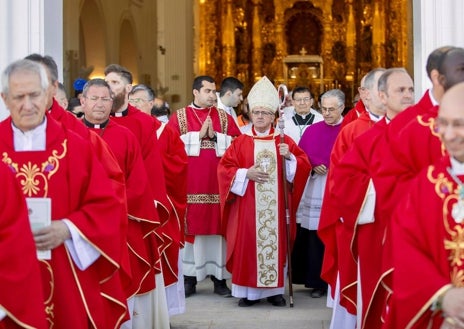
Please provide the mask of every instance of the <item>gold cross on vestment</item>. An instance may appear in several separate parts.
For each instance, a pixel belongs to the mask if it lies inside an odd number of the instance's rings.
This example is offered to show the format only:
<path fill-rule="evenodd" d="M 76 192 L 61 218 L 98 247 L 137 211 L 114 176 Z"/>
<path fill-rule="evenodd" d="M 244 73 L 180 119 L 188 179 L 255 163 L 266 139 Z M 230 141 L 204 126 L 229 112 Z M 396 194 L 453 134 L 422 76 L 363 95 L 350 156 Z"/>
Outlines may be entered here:
<path fill-rule="evenodd" d="M 464 259 L 464 230 L 462 226 L 456 224 L 455 230 L 452 234 L 452 240 L 445 240 L 444 243 L 445 250 L 450 250 L 450 255 L 449 259 L 451 262 L 451 266 L 455 265 L 460 266 L 463 264 L 462 259 Z"/>

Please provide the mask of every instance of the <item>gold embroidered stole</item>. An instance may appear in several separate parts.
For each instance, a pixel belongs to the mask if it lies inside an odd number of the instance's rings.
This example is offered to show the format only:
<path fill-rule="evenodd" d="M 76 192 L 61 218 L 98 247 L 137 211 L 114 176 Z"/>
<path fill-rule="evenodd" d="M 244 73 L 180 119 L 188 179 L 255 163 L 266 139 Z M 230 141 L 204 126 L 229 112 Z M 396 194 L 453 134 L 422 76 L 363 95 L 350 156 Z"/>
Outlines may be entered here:
<path fill-rule="evenodd" d="M 267 183 L 255 183 L 255 204 L 256 232 L 257 264 L 257 287 L 277 287 L 279 279 L 279 251 L 278 244 L 280 232 L 278 222 L 279 213 L 278 208 L 278 186 L 277 157 L 275 143 L 274 139 L 266 140 L 256 138 L 254 141 L 254 155 L 255 163 L 260 165 L 261 169 L 271 175 Z"/>

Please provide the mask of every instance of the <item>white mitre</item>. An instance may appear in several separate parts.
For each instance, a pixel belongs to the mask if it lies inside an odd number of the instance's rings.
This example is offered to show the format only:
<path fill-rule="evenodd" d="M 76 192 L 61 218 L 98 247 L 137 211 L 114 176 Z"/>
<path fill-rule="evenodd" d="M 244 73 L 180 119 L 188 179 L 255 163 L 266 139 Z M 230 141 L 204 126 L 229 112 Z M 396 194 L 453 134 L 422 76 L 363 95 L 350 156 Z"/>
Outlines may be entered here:
<path fill-rule="evenodd" d="M 269 79 L 265 75 L 261 79 L 254 84 L 247 96 L 248 101 L 250 110 L 256 107 L 263 107 L 273 112 L 277 110 L 280 104 L 279 100 L 278 91 Z"/>

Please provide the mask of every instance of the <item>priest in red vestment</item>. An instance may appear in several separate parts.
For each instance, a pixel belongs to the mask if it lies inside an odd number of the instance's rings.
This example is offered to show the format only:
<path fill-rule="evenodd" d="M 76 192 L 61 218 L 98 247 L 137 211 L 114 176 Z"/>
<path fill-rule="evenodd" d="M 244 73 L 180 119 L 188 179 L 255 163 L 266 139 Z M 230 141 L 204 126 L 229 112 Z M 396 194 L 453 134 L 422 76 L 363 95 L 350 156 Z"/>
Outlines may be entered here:
<path fill-rule="evenodd" d="M 197 281 L 203 280 L 209 275 L 214 284 L 214 293 L 224 296 L 230 296 L 230 290 L 226 284 L 226 279 L 230 279 L 230 274 L 225 268 L 225 243 L 220 224 L 221 220 L 217 174 L 217 167 L 220 159 L 231 142 L 232 138 L 241 134 L 233 118 L 224 111 L 215 107 L 216 95 L 216 86 L 213 78 L 205 75 L 194 78 L 193 87 L 194 100 L 192 104 L 176 111 L 176 114 L 171 116 L 168 124 L 180 133 L 188 158 L 187 191 L 187 206 L 185 230 L 186 243 L 182 253 L 186 298 L 195 293 Z"/>
<path fill-rule="evenodd" d="M 359 328 L 376 328 L 381 326 L 381 314 L 375 314 L 377 323 L 365 323 L 366 311 L 373 308 L 371 298 L 379 280 L 382 255 L 384 228 L 385 223 L 381 223 L 379 219 L 378 205 L 384 201 L 376 198 L 376 169 L 382 160 L 380 156 L 381 147 L 389 147 L 382 142 L 387 125 L 395 120 L 397 115 L 414 102 L 414 84 L 408 73 L 403 68 L 393 68 L 385 71 L 378 80 L 379 96 L 385 107 L 386 116 L 371 128 L 354 140 L 350 149 L 342 158 L 338 165 L 332 169 L 335 183 L 331 192 L 338 201 L 338 210 L 344 221 L 339 223 L 340 234 L 337 239 L 337 244 L 339 255 L 340 288 L 341 292 L 340 303 L 353 313 L 357 311 Z"/>
<path fill-rule="evenodd" d="M 135 296 L 143 295 L 155 289 L 154 270 L 154 264 L 159 255 L 155 254 L 156 249 L 151 248 L 155 242 L 153 232 L 160 225 L 155 206 L 151 197 L 151 193 L 138 141 L 131 131 L 122 126 L 110 121 L 110 114 L 112 106 L 111 89 L 104 79 L 92 79 L 87 82 L 83 89 L 83 95 L 81 101 L 84 114 L 83 121 L 86 127 L 98 134 L 108 145 L 118 160 L 119 165 L 125 174 L 125 181 L 127 201 L 128 233 L 127 238 L 132 274 L 132 285 L 126 289 L 129 307 L 134 318 L 132 319 L 133 323 L 142 321 L 146 324 L 150 323 L 148 319 L 142 319 L 151 312 L 133 311 Z"/>
<path fill-rule="evenodd" d="M 269 302 L 275 306 L 283 306 L 287 304 L 283 296 L 285 283 L 288 249 L 287 231 L 291 225 L 291 233 L 295 232 L 296 227 L 295 214 L 311 168 L 307 156 L 290 137 L 284 136 L 282 140 L 272 126 L 275 112 L 280 104 L 277 91 L 267 77 L 263 77 L 251 89 L 248 97 L 253 125 L 250 132 L 235 139 L 221 160 L 218 169 L 221 203 L 223 211 L 223 227 L 226 233 L 227 247 L 227 268 L 232 274 L 232 296 L 240 297 L 239 306 L 244 307 L 253 305 L 266 296 Z M 290 224 L 286 225 L 286 210 L 290 212 Z M 288 192 L 288 205 L 284 201 L 284 191 Z M 283 183 L 283 170 L 286 170 L 287 181 Z M 282 157 L 285 157 L 285 168 L 282 167 Z M 281 184 L 287 184 L 286 190 Z"/>
<path fill-rule="evenodd" d="M 4 161 L 15 174 L 24 194 L 28 199 L 28 206 L 50 216 L 51 224 L 42 223 L 43 228 L 33 230 L 36 247 L 41 253 L 41 268 L 46 317 L 50 327 L 67 328 L 85 328 L 89 327 L 116 328 L 127 318 L 126 298 L 118 276 L 125 243 L 125 236 L 121 231 L 121 213 L 124 209 L 123 204 L 118 198 L 106 173 L 94 154 L 89 143 L 46 116 L 48 79 L 44 67 L 27 59 L 11 63 L 5 70 L 2 81 L 9 83 L 3 87 L 2 97 L 12 116 L 0 123 L 0 146 Z M 39 216 L 42 220 L 48 216 Z"/>
<path fill-rule="evenodd" d="M 142 156 L 148 177 L 153 200 L 157 208 L 161 225 L 154 232 L 156 244 L 151 248 L 158 248 L 158 252 L 159 256 L 155 267 L 155 277 L 157 289 L 154 290 L 154 294 L 152 299 L 147 298 L 147 302 L 154 302 L 152 311 L 156 310 L 158 316 L 154 317 L 157 323 L 156 326 L 164 327 L 169 325 L 169 321 L 166 297 L 165 294 L 162 264 L 161 260 L 164 254 L 164 250 L 171 244 L 172 237 L 165 235 L 162 228 L 165 223 L 169 221 L 172 208 L 167 195 L 165 177 L 160 149 L 156 133 L 159 123 L 150 116 L 140 111 L 128 102 L 128 94 L 132 88 L 133 77 L 131 73 L 125 68 L 117 64 L 110 64 L 105 69 L 105 79 L 110 86 L 113 93 L 113 105 L 111 115 L 111 120 L 129 129 L 136 137 L 141 147 Z"/>
<path fill-rule="evenodd" d="M 399 206 L 391 226 L 394 238 L 391 242 L 393 247 L 393 291 L 391 307 L 385 328 L 462 328 L 464 323 L 464 278 L 462 274 L 464 267 L 462 249 L 464 241 L 463 235 L 464 205 L 464 107 L 464 83 L 460 83 L 449 89 L 442 98 L 436 123 L 437 131 L 449 155 L 444 157 L 426 168 L 411 182 L 409 193 Z"/>
<path fill-rule="evenodd" d="M 0 247 L 1 251 L 0 256 L 0 328 L 10 329 L 21 328 L 34 328 L 43 329 L 47 328 L 43 304 L 44 300 L 41 283 L 39 265 L 35 246 L 31 231 L 31 226 L 29 222 L 28 211 L 22 192 L 11 170 L 4 164 L 0 162 L 0 186 L 2 186 L 2 196 L 0 200 L 0 237 Z"/>

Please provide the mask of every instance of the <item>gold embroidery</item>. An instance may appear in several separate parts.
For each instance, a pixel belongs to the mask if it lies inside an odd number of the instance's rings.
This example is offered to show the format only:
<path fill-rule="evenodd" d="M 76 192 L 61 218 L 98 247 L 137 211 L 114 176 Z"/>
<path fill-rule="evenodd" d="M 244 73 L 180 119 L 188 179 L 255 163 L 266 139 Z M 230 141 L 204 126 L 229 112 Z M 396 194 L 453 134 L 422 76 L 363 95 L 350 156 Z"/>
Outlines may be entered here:
<path fill-rule="evenodd" d="M 260 165 L 261 169 L 269 174 L 269 180 L 264 183 L 255 183 L 256 221 L 257 270 L 257 287 L 276 287 L 278 283 L 279 273 L 279 255 L 278 244 L 279 240 L 278 197 L 277 168 L 275 148 L 274 141 L 263 141 L 255 140 L 255 163 Z"/>
<path fill-rule="evenodd" d="M 215 143 L 213 141 L 209 140 L 202 140 L 201 143 L 200 148 L 203 149 L 215 149 Z"/>
<path fill-rule="evenodd" d="M 459 287 L 464 287 L 464 270 L 460 269 L 458 269 L 455 267 L 454 267 L 451 274 L 451 282 L 454 286 Z"/>
<path fill-rule="evenodd" d="M 187 121 L 186 114 L 186 108 L 182 108 L 178 110 L 176 112 L 179 125 L 180 134 L 183 135 L 185 135 L 188 131 Z"/>
<path fill-rule="evenodd" d="M 445 239 L 444 243 L 445 249 L 450 251 L 450 254 L 448 258 L 450 261 L 452 266 L 462 266 L 464 257 L 464 228 L 459 225 L 454 225 L 454 229 L 451 233 L 451 240 Z"/>
<path fill-rule="evenodd" d="M 436 118 L 430 117 L 426 117 L 428 118 L 424 120 L 424 115 L 420 115 L 416 117 L 420 125 L 424 126 L 429 128 L 431 134 L 440 140 L 441 140 L 437 130 L 436 127 L 435 122 Z M 446 154 L 446 150 L 444 145 L 441 141 L 441 155 L 445 155 Z"/>
<path fill-rule="evenodd" d="M 62 144 L 63 149 L 60 155 L 57 150 L 51 151 L 52 155 L 48 157 L 47 161 L 41 164 L 40 169 L 38 165 L 29 161 L 25 163 L 19 168 L 19 165 L 12 160 L 8 155 L 8 153 L 4 152 L 2 161 L 15 170 L 16 176 L 19 180 L 24 194 L 29 197 L 35 196 L 48 197 L 48 181 L 58 170 L 60 166 L 60 161 L 67 153 L 67 140 L 64 140 Z M 40 185 L 42 181 L 43 186 Z"/>
<path fill-rule="evenodd" d="M 187 203 L 190 204 L 218 204 L 219 202 L 219 195 L 217 194 L 188 194 L 187 197 Z"/>

